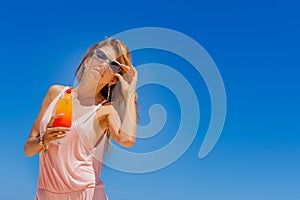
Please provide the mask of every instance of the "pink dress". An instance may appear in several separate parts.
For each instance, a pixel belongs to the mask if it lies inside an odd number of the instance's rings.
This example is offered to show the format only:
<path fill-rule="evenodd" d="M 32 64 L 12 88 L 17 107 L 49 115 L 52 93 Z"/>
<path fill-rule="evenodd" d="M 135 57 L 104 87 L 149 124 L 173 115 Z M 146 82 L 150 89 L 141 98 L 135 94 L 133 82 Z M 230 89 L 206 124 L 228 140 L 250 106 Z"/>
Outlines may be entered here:
<path fill-rule="evenodd" d="M 95 106 L 87 113 L 72 123 L 71 131 L 67 132 L 67 136 L 62 139 L 63 144 L 50 144 L 46 156 L 42 151 L 40 154 L 40 166 L 38 181 L 38 186 L 35 199 L 38 200 L 107 200 L 103 182 L 100 180 L 100 176 L 102 164 L 103 151 L 106 137 L 105 138 L 106 131 L 102 134 L 95 145 L 91 144 L 95 135 L 93 126 L 95 113 L 100 107 L 101 103 Z M 40 124 L 40 133 L 44 132 L 47 124 L 51 117 L 57 101 L 60 96 L 59 94 L 49 105 Z"/>

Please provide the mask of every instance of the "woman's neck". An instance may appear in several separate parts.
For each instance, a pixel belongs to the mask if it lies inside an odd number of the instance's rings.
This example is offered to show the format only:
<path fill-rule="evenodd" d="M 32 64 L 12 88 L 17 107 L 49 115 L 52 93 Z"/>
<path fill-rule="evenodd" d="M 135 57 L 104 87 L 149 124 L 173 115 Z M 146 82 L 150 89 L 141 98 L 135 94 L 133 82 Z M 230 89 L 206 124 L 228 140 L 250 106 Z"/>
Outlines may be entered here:
<path fill-rule="evenodd" d="M 104 97 L 100 94 L 100 90 L 103 88 L 99 88 L 89 85 L 91 84 L 85 84 L 84 82 L 80 82 L 73 90 L 74 91 L 76 100 L 77 100 L 83 105 L 90 105 L 97 104 L 103 101 L 104 99 Z"/>

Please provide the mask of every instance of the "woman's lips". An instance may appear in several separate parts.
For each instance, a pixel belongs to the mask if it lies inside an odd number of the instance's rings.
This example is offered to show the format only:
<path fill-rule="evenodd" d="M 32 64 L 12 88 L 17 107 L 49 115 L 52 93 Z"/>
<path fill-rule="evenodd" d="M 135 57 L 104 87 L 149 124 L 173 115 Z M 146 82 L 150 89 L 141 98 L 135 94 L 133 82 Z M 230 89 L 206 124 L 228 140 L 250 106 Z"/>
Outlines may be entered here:
<path fill-rule="evenodd" d="M 100 69 L 96 68 L 94 68 L 92 69 L 98 73 L 96 74 L 103 76 L 103 74 Z"/>

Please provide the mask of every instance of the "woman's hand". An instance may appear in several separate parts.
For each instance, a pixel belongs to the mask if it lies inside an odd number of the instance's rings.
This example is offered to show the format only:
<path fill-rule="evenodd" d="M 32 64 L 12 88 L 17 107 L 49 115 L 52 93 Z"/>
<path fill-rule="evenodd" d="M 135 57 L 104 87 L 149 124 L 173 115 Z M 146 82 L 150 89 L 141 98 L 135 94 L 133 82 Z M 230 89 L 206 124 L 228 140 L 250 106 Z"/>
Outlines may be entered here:
<path fill-rule="evenodd" d="M 48 124 L 47 125 L 46 131 L 43 136 L 43 141 L 44 145 L 48 145 L 51 141 L 63 138 L 66 136 L 65 132 L 70 131 L 70 128 L 60 127 L 53 127 L 53 123 L 55 119 L 63 116 L 63 112 L 62 114 L 59 114 L 52 116 Z"/>
<path fill-rule="evenodd" d="M 123 96 L 124 94 L 125 99 L 130 100 L 128 99 L 132 97 L 132 95 L 134 95 L 136 91 L 136 87 L 138 74 L 135 68 L 131 65 L 131 67 L 127 66 L 123 64 L 122 63 L 122 67 L 126 72 L 123 76 L 119 74 L 115 74 L 115 75 L 119 80 L 121 85 Z"/>

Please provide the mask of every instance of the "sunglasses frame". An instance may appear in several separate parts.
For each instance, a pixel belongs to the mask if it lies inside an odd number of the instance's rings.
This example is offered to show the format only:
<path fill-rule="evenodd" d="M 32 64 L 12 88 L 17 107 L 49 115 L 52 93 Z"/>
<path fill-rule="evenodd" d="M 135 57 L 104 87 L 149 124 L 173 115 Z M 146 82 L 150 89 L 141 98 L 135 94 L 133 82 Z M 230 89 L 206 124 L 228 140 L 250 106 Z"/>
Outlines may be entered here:
<path fill-rule="evenodd" d="M 109 64 L 109 68 L 111 72 L 115 74 L 121 71 L 122 69 L 121 65 L 118 61 L 109 59 L 105 53 L 104 51 L 99 48 L 96 48 L 91 54 L 92 58 L 95 58 L 97 61 L 102 63 L 103 62 L 107 62 Z M 101 57 L 100 55 L 101 52 Z"/>

